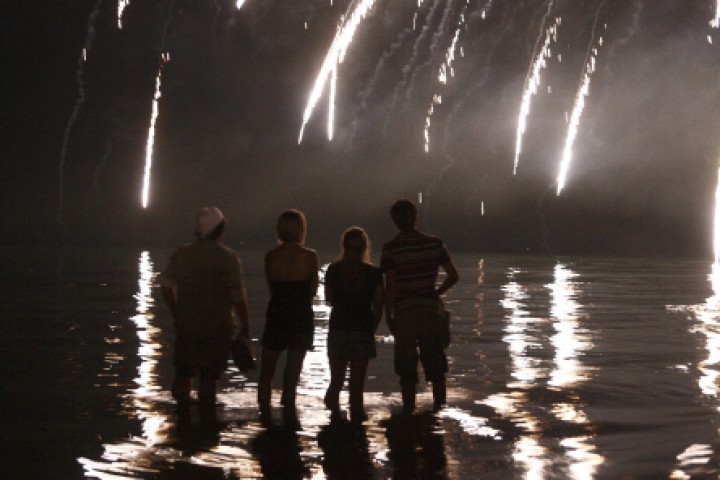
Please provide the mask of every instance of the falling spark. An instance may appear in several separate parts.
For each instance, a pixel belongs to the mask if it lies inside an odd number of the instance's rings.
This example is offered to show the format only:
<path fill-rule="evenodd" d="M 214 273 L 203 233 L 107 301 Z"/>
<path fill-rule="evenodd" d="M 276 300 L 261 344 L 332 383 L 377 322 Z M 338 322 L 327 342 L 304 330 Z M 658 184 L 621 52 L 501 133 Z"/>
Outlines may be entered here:
<path fill-rule="evenodd" d="M 584 67 L 584 73 L 579 87 L 576 96 L 573 110 L 571 114 L 567 135 L 560 164 L 559 173 L 557 179 L 557 196 L 559 196 L 565 185 L 567 175 L 572 159 L 572 151 L 574 142 L 577 135 L 577 131 L 585 104 L 585 100 L 589 92 L 592 74 L 595 70 L 596 64 L 597 48 L 592 47 L 597 23 L 600 11 L 607 0 L 604 0 L 600 5 L 596 13 L 594 21 Z M 600 37 L 598 45 L 602 45 L 604 40 Z"/>
<path fill-rule="evenodd" d="M 334 131 L 335 103 L 337 84 L 337 63 L 332 70 L 329 99 L 328 126 L 328 139 L 332 142 Z"/>
<path fill-rule="evenodd" d="M 720 28 L 720 0 L 716 0 L 716 10 L 715 17 L 710 23 L 710 25 L 714 28 Z"/>
<path fill-rule="evenodd" d="M 118 29 L 122 29 L 122 20 L 125 8 L 129 5 L 130 1 L 128 0 L 119 0 L 118 3 L 118 17 L 117 15 L 118 23 Z"/>
<path fill-rule="evenodd" d="M 485 206 L 484 201 L 481 201 L 481 216 L 484 216 L 485 214 Z"/>
<path fill-rule="evenodd" d="M 328 80 L 339 64 L 343 62 L 347 49 L 352 42 L 356 30 L 360 23 L 366 16 L 375 3 L 375 0 L 358 0 L 351 3 L 348 9 L 349 14 L 344 17 L 345 19 L 338 28 L 336 35 L 329 49 L 309 97 L 307 105 L 303 116 L 303 120 L 298 139 L 298 144 L 302 143 L 305 127 L 310 119 Z"/>
<path fill-rule="evenodd" d="M 714 228 L 714 259 L 716 264 L 720 264 L 720 168 L 718 171 L 718 184 L 716 189 L 715 198 L 715 205 Z"/>
<path fill-rule="evenodd" d="M 245 2 L 245 0 L 237 0 L 236 3 L 236 8 L 237 10 L 241 9 Z"/>
<path fill-rule="evenodd" d="M 163 61 L 159 67 L 156 79 L 156 86 L 152 106 L 152 112 L 146 148 L 146 153 L 142 194 L 142 204 L 143 208 L 147 208 L 149 200 L 149 196 L 150 180 L 152 167 L 155 132 L 156 123 L 159 112 L 158 102 L 161 96 L 161 76 L 165 63 L 169 60 L 169 56 L 163 56 Z"/>
<path fill-rule="evenodd" d="M 545 38 L 541 48 L 538 49 L 542 36 L 542 32 L 537 38 L 535 50 L 537 54 L 530 66 L 525 81 L 524 89 L 518 121 L 516 136 L 516 146 L 513 170 L 513 175 L 516 175 L 522 148 L 523 136 L 526 130 L 527 124 L 527 118 L 530 112 L 531 99 L 537 92 L 540 81 L 540 76 L 541 70 L 545 68 L 547 59 L 551 55 L 550 44 L 557 37 L 557 29 L 561 21 L 559 16 L 553 25 L 548 28 L 545 32 Z M 543 29 L 553 5 L 553 1 L 551 1 L 542 22 Z"/>
<path fill-rule="evenodd" d="M 170 54 L 166 52 L 161 54 L 161 59 L 155 83 L 156 87 L 153 99 L 150 125 L 147 139 L 145 164 L 142 188 L 142 207 L 147 208 L 149 201 L 150 180 L 152 168 L 156 121 L 159 114 L 159 100 L 161 96 L 161 78 L 164 67 L 170 60 Z M 176 0 L 172 0 L 161 38 L 161 51 L 164 51 L 165 41 L 170 24 L 172 19 L 172 15 Z"/>
<path fill-rule="evenodd" d="M 85 101 L 84 68 L 87 53 L 90 49 L 95 35 L 95 23 L 100 11 L 103 0 L 98 0 L 95 5 L 88 19 L 85 44 L 78 62 L 78 68 L 76 72 L 76 80 L 78 92 L 78 96 L 64 132 L 58 168 L 58 181 L 59 189 L 58 208 L 56 214 L 56 218 L 64 231 L 65 225 L 63 218 L 65 190 L 64 189 L 64 177 L 65 165 L 70 134 L 73 128 L 80 110 Z"/>

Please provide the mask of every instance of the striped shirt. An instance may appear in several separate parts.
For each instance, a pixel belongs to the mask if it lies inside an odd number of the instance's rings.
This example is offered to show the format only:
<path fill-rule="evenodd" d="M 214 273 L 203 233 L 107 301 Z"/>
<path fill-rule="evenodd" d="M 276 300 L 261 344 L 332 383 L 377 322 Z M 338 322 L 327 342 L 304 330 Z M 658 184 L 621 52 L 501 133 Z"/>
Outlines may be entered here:
<path fill-rule="evenodd" d="M 411 299 L 436 299 L 436 284 L 439 266 L 451 259 L 445 245 L 438 237 L 425 234 L 416 230 L 407 232 L 401 232 L 392 240 L 384 245 L 382 252 L 380 266 L 383 272 L 391 270 L 396 272 L 396 287 L 395 304 Z"/>

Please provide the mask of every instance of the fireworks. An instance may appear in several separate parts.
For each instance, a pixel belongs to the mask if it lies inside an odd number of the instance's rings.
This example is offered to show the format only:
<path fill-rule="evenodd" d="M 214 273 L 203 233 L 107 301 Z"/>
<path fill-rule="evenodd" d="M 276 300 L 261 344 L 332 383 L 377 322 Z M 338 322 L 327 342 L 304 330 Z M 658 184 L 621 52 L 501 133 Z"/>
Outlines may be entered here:
<path fill-rule="evenodd" d="M 122 29 L 122 21 L 123 15 L 125 8 L 129 5 L 130 1 L 128 0 L 119 0 L 117 9 L 118 29 Z"/>
<path fill-rule="evenodd" d="M 310 119 L 315 108 L 329 79 L 332 84 L 336 83 L 338 65 L 342 63 L 348 48 L 352 42 L 355 33 L 359 25 L 373 7 L 375 0 L 360 0 L 351 2 L 344 20 L 338 27 L 336 35 L 329 49 L 313 87 L 303 116 L 303 120 L 298 139 L 298 145 L 302 142 L 305 127 Z M 332 138 L 333 127 L 329 124 L 328 129 L 329 137 Z M 332 86 L 333 95 L 336 87 Z"/>
<path fill-rule="evenodd" d="M 561 21 L 558 16 L 553 25 L 547 28 L 545 32 L 545 38 L 542 46 L 539 46 L 542 37 L 542 33 L 538 36 L 535 49 L 536 53 L 534 61 L 531 64 L 525 80 L 524 91 L 518 121 L 516 137 L 516 144 L 513 170 L 513 174 L 516 174 L 520 156 L 522 149 L 522 141 L 526 128 L 527 122 L 527 118 L 530 112 L 530 105 L 532 96 L 536 94 L 539 84 L 541 71 L 546 65 L 546 60 L 550 55 L 550 45 L 551 41 L 556 39 L 557 33 L 557 29 Z M 554 1 L 550 0 L 547 10 L 542 22 L 543 30 L 552 8 Z"/>
<path fill-rule="evenodd" d="M 153 159 L 153 155 L 156 123 L 159 112 L 159 108 L 158 103 L 161 96 L 161 77 L 164 65 L 169 60 L 169 56 L 164 55 L 156 77 L 154 98 L 153 96 L 151 118 L 146 147 L 146 151 L 143 183 L 142 188 L 142 204 L 143 208 L 147 208 L 149 201 L 149 193 Z"/>
<path fill-rule="evenodd" d="M 593 25 L 590 42 L 586 56 L 583 75 L 575 99 L 573 110 L 570 117 L 568 131 L 560 163 L 559 173 L 557 179 L 557 187 L 556 194 L 559 196 L 565 185 L 567 176 L 572 159 L 574 142 L 576 138 L 581 117 L 585 104 L 585 100 L 589 92 L 592 74 L 594 73 L 596 66 L 597 48 L 593 47 L 596 26 L 598 21 L 600 11 L 605 3 L 604 0 L 598 8 Z M 603 40 L 601 36 L 598 41 L 598 46 L 602 46 Z"/>

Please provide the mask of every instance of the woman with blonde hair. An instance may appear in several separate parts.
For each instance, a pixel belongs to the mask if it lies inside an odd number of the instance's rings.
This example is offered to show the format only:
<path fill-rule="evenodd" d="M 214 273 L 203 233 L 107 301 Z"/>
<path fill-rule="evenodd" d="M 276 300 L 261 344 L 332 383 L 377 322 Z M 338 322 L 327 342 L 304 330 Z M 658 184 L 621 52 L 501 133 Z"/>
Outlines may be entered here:
<path fill-rule="evenodd" d="M 325 396 L 325 405 L 335 414 L 339 413 L 339 396 L 343 386 L 348 365 L 350 369 L 349 391 L 351 420 L 356 421 L 365 419 L 363 396 L 368 364 L 370 359 L 376 357 L 375 340 L 374 335 L 382 316 L 383 296 L 383 281 L 380 269 L 370 264 L 368 236 L 362 228 L 354 226 L 347 229 L 341 237 L 341 256 L 328 267 L 325 279 L 325 292 L 328 303 L 332 306 L 328 339 L 328 353 L 331 375 L 331 380 Z"/>
<path fill-rule="evenodd" d="M 270 300 L 267 308 L 265 328 L 261 343 L 262 348 L 258 396 L 261 420 L 265 424 L 269 423 L 272 383 L 279 355 L 287 349 L 287 359 L 283 377 L 283 388 L 281 402 L 287 413 L 294 413 L 296 392 L 298 382 L 306 352 L 313 348 L 313 318 L 312 301 L 317 292 L 318 284 L 319 259 L 315 251 L 304 246 L 307 226 L 303 213 L 295 209 L 282 212 L 277 222 L 278 246 L 268 252 L 265 257 L 265 274 L 270 292 Z"/>

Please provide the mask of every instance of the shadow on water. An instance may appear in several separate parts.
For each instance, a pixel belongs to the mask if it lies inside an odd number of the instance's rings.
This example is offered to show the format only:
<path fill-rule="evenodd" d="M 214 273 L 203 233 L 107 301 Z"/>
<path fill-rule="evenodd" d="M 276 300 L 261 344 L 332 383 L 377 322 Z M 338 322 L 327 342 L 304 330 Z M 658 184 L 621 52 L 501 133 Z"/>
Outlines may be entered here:
<path fill-rule="evenodd" d="M 447 479 L 447 462 L 445 454 L 445 447 L 439 420 L 434 414 L 426 412 L 415 415 L 394 414 L 382 423 L 385 428 L 390 451 L 388 456 L 394 467 L 393 478 L 402 479 Z"/>
<path fill-rule="evenodd" d="M 322 428 L 318 436 L 318 442 L 324 454 L 323 467 L 326 477 L 331 480 L 351 479 L 374 479 L 374 467 L 370 457 L 368 437 L 364 425 L 350 422 L 340 416 L 333 416 L 330 423 Z"/>
<path fill-rule="evenodd" d="M 270 479 L 302 479 L 307 477 L 309 470 L 302 460 L 301 456 L 302 448 L 296 429 L 272 427 L 261 432 L 251 443 L 253 455 L 258 459 L 263 478 Z"/>

